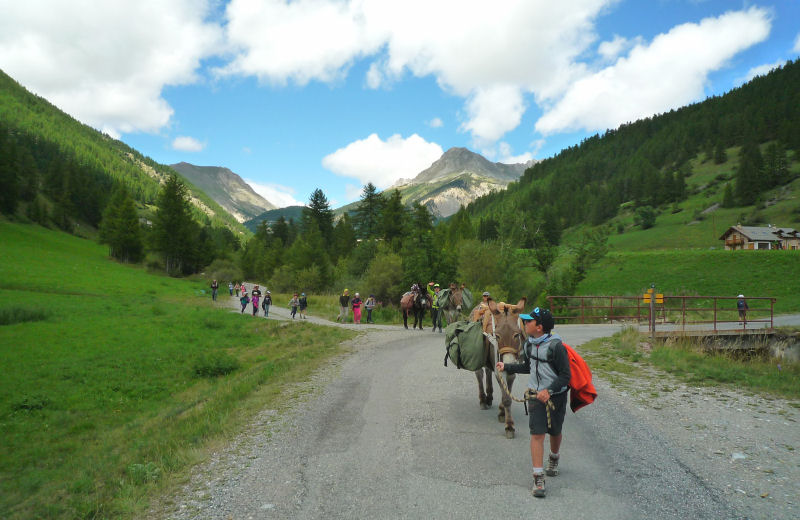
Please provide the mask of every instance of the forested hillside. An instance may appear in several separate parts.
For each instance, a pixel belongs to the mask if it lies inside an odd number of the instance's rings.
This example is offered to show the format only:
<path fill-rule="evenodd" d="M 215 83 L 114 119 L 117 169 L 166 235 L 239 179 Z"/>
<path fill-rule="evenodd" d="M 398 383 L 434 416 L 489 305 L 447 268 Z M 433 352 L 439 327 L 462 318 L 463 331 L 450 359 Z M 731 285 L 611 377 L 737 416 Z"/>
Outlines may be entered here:
<path fill-rule="evenodd" d="M 68 219 L 81 220 L 95 227 L 99 224 L 102 212 L 115 186 L 124 185 L 134 199 L 144 208 L 154 203 L 159 191 L 159 185 L 174 171 L 167 166 L 159 164 L 121 142 L 77 121 L 40 97 L 32 94 L 0 70 L 0 183 L 3 187 L 2 203 L 7 209 L 19 202 L 31 205 L 27 208 L 34 220 L 43 220 L 42 212 L 50 212 L 49 216 L 65 225 Z M 244 230 L 231 216 L 203 192 L 187 183 L 197 220 L 228 227 L 239 232 Z M 43 195 L 47 200 L 37 199 L 37 195 Z"/>
<path fill-rule="evenodd" d="M 618 215 L 622 211 L 648 207 L 653 210 L 686 200 L 688 179 L 696 173 L 691 160 L 712 161 L 717 165 L 728 161 L 727 150 L 736 147 L 741 149 L 740 159 L 733 173 L 726 205 L 741 207 L 757 204 L 766 191 L 793 181 L 789 166 L 800 150 L 800 61 L 789 61 L 781 68 L 720 96 L 667 113 L 634 122 L 592 137 L 528 169 L 520 181 L 506 190 L 480 198 L 465 209 L 472 219 L 507 222 L 509 217 L 517 217 L 519 222 L 544 222 L 562 229 L 580 225 L 599 225 Z M 536 234 L 535 224 L 529 231 Z"/>
<path fill-rule="evenodd" d="M 16 220 L 33 222 L 83 236 L 95 238 L 108 245 L 110 256 L 124 262 L 147 262 L 148 266 L 176 275 L 195 273 L 216 260 L 230 259 L 240 246 L 240 237 L 247 234 L 246 229 L 204 193 L 178 177 L 176 172 L 145 157 L 123 143 L 80 123 L 43 99 L 28 92 L 8 76 L 0 72 L 0 213 Z"/>

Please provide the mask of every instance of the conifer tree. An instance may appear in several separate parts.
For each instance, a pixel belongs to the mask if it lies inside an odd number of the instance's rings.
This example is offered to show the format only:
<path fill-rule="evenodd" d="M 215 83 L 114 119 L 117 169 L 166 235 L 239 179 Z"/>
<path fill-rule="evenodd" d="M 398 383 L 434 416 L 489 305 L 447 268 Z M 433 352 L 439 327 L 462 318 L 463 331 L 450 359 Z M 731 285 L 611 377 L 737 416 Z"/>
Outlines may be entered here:
<path fill-rule="evenodd" d="M 99 230 L 101 242 L 109 245 L 109 255 L 123 262 L 137 263 L 142 259 L 144 248 L 142 231 L 140 225 L 134 202 L 125 186 L 119 186 L 115 191 L 110 200 L 103 215 Z"/>
<path fill-rule="evenodd" d="M 370 181 L 363 189 L 360 201 L 355 212 L 355 226 L 359 238 L 368 239 L 379 237 L 381 212 L 385 203 L 383 196 Z"/>
<path fill-rule="evenodd" d="M 188 275 L 196 267 L 195 240 L 199 234 L 198 226 L 192 218 L 186 187 L 175 175 L 170 175 L 162 188 L 157 200 L 157 211 L 153 225 L 153 235 L 154 249 L 160 253 L 164 261 L 166 272 L 172 275 L 183 273 Z"/>
<path fill-rule="evenodd" d="M 309 199 L 309 203 L 302 211 L 302 223 L 303 231 L 316 227 L 322 235 L 325 244 L 329 247 L 332 245 L 333 235 L 333 212 L 331 209 L 327 198 L 322 190 L 318 188 L 313 191 Z"/>
<path fill-rule="evenodd" d="M 383 238 L 388 244 L 392 244 L 392 251 L 399 251 L 400 241 L 405 233 L 406 223 L 408 216 L 408 212 L 402 202 L 401 196 L 399 190 L 393 190 L 386 201 L 382 214 L 381 221 L 381 230 Z"/>

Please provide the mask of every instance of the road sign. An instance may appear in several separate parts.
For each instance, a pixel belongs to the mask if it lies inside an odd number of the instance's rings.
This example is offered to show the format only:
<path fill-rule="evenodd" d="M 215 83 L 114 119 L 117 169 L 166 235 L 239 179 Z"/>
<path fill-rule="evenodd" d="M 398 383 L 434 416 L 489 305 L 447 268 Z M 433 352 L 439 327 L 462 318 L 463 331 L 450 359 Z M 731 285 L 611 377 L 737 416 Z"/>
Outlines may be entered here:
<path fill-rule="evenodd" d="M 655 297 L 656 298 L 655 301 L 656 303 L 663 304 L 664 302 L 663 298 L 664 298 L 663 294 L 656 294 Z"/>

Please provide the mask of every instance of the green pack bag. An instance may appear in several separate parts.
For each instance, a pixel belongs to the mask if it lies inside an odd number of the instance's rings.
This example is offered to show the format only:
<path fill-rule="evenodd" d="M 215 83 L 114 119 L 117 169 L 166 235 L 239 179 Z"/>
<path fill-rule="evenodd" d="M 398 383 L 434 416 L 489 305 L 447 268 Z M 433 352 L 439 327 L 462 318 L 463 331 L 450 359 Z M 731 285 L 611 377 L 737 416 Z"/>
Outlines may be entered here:
<path fill-rule="evenodd" d="M 484 366 L 486 357 L 485 352 L 483 331 L 481 322 L 457 321 L 447 326 L 445 330 L 445 343 L 446 351 L 444 361 L 446 367 L 448 358 L 460 369 L 475 371 Z"/>

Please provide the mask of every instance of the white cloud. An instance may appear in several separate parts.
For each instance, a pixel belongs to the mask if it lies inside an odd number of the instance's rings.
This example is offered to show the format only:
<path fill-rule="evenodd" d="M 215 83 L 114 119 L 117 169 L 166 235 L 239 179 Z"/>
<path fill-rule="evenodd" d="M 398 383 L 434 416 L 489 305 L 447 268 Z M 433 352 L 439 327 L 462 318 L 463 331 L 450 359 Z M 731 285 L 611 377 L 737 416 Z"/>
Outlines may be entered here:
<path fill-rule="evenodd" d="M 229 41 L 239 52 L 231 62 L 217 71 L 223 75 L 253 75 L 266 82 L 283 84 L 291 80 L 302 86 L 312 80 L 327 82 L 341 79 L 356 57 L 375 52 L 382 43 L 382 39 L 372 36 L 367 28 L 360 9 L 360 2 L 347 2 L 327 0 L 265 0 L 258 2 L 251 0 L 232 0 L 226 8 L 227 25 L 226 30 Z"/>
<path fill-rule="evenodd" d="M 179 136 L 174 139 L 172 143 L 172 148 L 175 150 L 190 152 L 197 152 L 202 151 L 205 147 L 205 143 L 203 143 L 194 138 L 187 136 Z"/>
<path fill-rule="evenodd" d="M 341 176 L 356 178 L 363 184 L 371 182 L 379 189 L 385 189 L 401 178 L 413 177 L 428 167 L 443 154 L 442 148 L 436 143 L 429 143 L 416 134 L 404 138 L 398 134 L 393 135 L 384 142 L 378 135 L 373 133 L 365 139 L 355 141 L 323 158 L 322 163 L 325 168 Z"/>
<path fill-rule="evenodd" d="M 618 35 L 614 35 L 614 38 L 610 41 L 601 42 L 598 47 L 598 53 L 605 61 L 612 61 L 623 53 L 634 46 L 642 43 L 641 36 L 633 40 L 630 40 Z"/>
<path fill-rule="evenodd" d="M 754 7 L 744 11 L 728 12 L 716 18 L 706 18 L 698 24 L 688 23 L 674 27 L 668 33 L 659 35 L 648 45 L 636 45 L 626 57 L 622 57 L 613 65 L 574 82 L 559 101 L 547 110 L 535 125 L 536 130 L 546 135 L 561 131 L 582 129 L 590 131 L 612 127 L 689 103 L 702 98 L 709 73 L 723 67 L 730 58 L 745 49 L 767 38 L 771 27 L 769 10 Z"/>
<path fill-rule="evenodd" d="M 467 111 L 470 119 L 462 125 L 462 129 L 470 131 L 477 146 L 484 146 L 501 138 L 504 134 L 518 126 L 526 109 L 522 93 L 518 87 L 511 85 L 504 85 L 478 89 L 470 98 L 467 103 Z"/>
<path fill-rule="evenodd" d="M 261 183 L 248 179 L 243 180 L 252 187 L 254 191 L 273 204 L 280 208 L 290 206 L 302 206 L 306 204 L 293 198 L 296 192 L 293 188 L 273 183 Z"/>
<path fill-rule="evenodd" d="M 135 2 L 99 2 L 88 0 L 65 2 L 34 0 L 23 2 L 3 0 L 0 5 L 0 67 L 28 89 L 46 98 L 60 108 L 83 122 L 117 137 L 122 133 L 140 131 L 155 132 L 169 124 L 173 110 L 161 95 L 164 86 L 186 84 L 198 81 L 195 73 L 203 58 L 216 51 L 221 33 L 218 27 L 205 21 L 212 1 L 177 0 L 168 2 L 157 0 L 142 0 Z"/>
<path fill-rule="evenodd" d="M 800 53 L 800 35 L 799 33 L 795 40 L 793 50 L 793 52 Z"/>
<path fill-rule="evenodd" d="M 400 79 L 406 72 L 418 77 L 433 76 L 444 90 L 467 99 L 469 119 L 463 126 L 479 142 L 497 139 L 517 126 L 525 109 L 521 96 L 532 93 L 538 99 L 552 99 L 585 71 L 585 67 L 575 61 L 595 40 L 594 19 L 606 8 L 619 0 L 572 0 L 568 2 L 553 2 L 549 0 L 509 0 L 497 5 L 480 0 L 407 0 L 403 2 L 387 2 L 383 0 L 273 0 L 232 0 L 226 9 L 226 35 L 238 53 L 230 63 L 217 71 L 223 75 L 253 75 L 266 82 L 284 84 L 290 81 L 303 85 L 311 81 L 335 82 L 342 79 L 354 61 L 363 58 L 373 59 L 364 80 L 369 87 L 376 88 Z M 495 114 L 485 106 L 487 96 L 504 89 L 515 93 L 504 105 L 504 112 Z"/>
<path fill-rule="evenodd" d="M 432 119 L 426 124 L 432 128 L 440 128 L 444 126 L 444 124 L 441 118 L 437 117 L 436 117 Z"/>
<path fill-rule="evenodd" d="M 738 78 L 734 81 L 736 85 L 740 85 L 745 83 L 751 80 L 757 76 L 761 76 L 767 74 L 774 69 L 782 67 L 785 63 L 782 59 L 770 64 L 765 64 L 755 67 L 751 68 L 744 77 Z"/>

